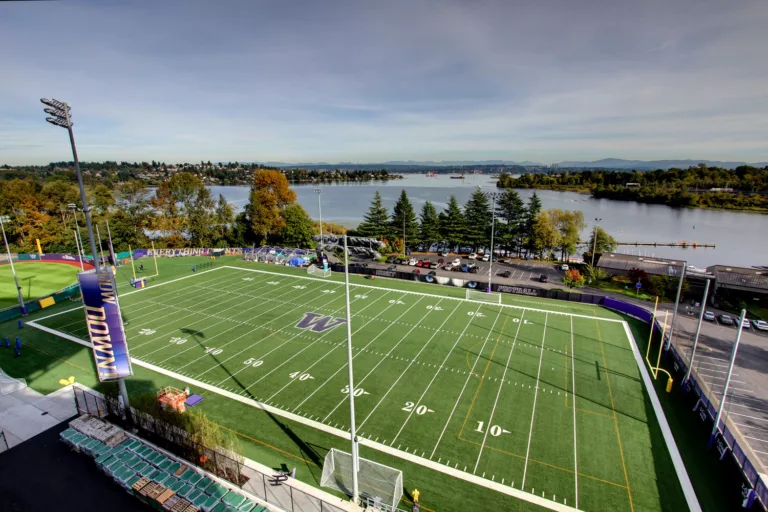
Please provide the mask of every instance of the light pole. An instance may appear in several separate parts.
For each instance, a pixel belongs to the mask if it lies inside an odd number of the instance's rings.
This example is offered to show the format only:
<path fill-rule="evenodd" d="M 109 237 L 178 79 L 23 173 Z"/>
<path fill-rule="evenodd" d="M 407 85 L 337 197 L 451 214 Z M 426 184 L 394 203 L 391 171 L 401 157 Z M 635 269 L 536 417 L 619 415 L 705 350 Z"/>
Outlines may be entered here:
<path fill-rule="evenodd" d="M 716 436 L 719 430 L 719 424 L 723 411 L 731 379 L 737 353 L 739 346 L 745 318 L 746 314 L 746 309 L 742 309 L 739 321 L 739 325 L 735 342 L 733 347 L 728 369 L 722 395 L 712 431 L 710 436 L 709 447 L 713 445 L 716 439 Z"/>
<path fill-rule="evenodd" d="M 90 208 L 85 191 L 74 138 L 70 114 L 71 108 L 66 103 L 53 99 L 42 98 L 41 102 L 49 107 L 43 110 L 53 117 L 47 117 L 46 121 L 54 125 L 67 129 L 69 136 L 78 183 L 82 206 L 86 222 L 86 226 L 92 253 L 95 272 L 99 274 L 100 268 L 97 253 L 95 240 L 90 213 Z M 124 378 L 120 377 L 118 380 L 119 390 L 123 400 L 123 405 L 126 410 L 130 410 L 129 399 Z"/>
<path fill-rule="evenodd" d="M 27 313 L 24 303 L 22 292 L 22 289 L 19 283 L 17 275 L 15 271 L 15 267 L 13 263 L 11 254 L 7 240 L 6 235 L 4 228 L 4 224 L 10 221 L 10 217 L 4 215 L 0 217 L 0 228 L 2 231 L 3 238 L 7 253 L 9 262 L 11 267 L 13 276 L 17 290 L 18 299 L 21 310 L 22 315 L 26 315 Z"/>
<path fill-rule="evenodd" d="M 349 257 L 347 245 L 347 236 L 344 234 L 345 282 L 346 314 L 347 341 L 348 390 L 349 394 L 350 416 L 350 435 L 353 466 L 352 470 L 353 488 L 353 501 L 356 505 L 358 501 L 358 480 L 359 462 L 358 441 L 356 433 L 356 424 L 354 402 L 354 396 L 355 392 L 354 383 L 353 365 L 352 344 L 351 313 L 349 283 Z"/>
<path fill-rule="evenodd" d="M 78 252 L 78 256 L 80 260 L 81 270 L 84 271 L 84 267 L 83 263 L 84 257 L 84 248 L 80 237 L 79 226 L 77 219 L 77 205 L 73 203 L 68 204 L 68 209 L 72 210 L 75 226 L 76 226 L 75 233 L 76 244 Z"/>
<path fill-rule="evenodd" d="M 593 248 L 591 260 L 591 266 L 594 267 L 595 257 L 597 238 L 597 230 L 599 223 L 603 220 L 600 218 L 595 218 L 595 225 L 593 239 Z"/>
<path fill-rule="evenodd" d="M 322 251 L 323 243 L 323 235 L 322 212 L 322 205 L 321 201 L 322 189 L 319 187 L 314 187 L 313 190 L 318 196 L 319 215 L 320 219 L 320 245 Z"/>
<path fill-rule="evenodd" d="M 492 269 L 494 253 L 495 216 L 495 205 L 496 201 L 500 194 L 501 193 L 495 192 L 487 192 L 483 193 L 492 200 L 492 220 L 491 231 L 489 263 L 489 268 L 488 293 L 491 293 L 492 289 Z"/>
<path fill-rule="evenodd" d="M 690 377 L 693 367 L 699 338 L 702 325 L 702 323 L 706 308 L 706 304 L 710 283 L 710 279 L 707 278 L 705 284 L 705 290 L 701 304 L 701 308 L 691 354 L 686 374 L 682 383 L 686 383 Z"/>

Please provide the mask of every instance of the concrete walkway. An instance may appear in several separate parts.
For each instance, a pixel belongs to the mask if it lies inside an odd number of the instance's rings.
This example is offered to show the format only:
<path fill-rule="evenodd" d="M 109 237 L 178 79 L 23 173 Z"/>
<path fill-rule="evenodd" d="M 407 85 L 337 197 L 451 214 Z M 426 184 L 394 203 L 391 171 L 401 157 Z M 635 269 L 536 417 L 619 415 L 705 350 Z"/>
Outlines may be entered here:
<path fill-rule="evenodd" d="M 28 387 L 16 391 L 7 395 L 0 395 L 0 431 L 4 432 L 9 449 L 45 431 L 54 426 L 75 416 L 77 412 L 73 397 L 72 385 L 69 385 L 48 395 L 44 395 Z"/>

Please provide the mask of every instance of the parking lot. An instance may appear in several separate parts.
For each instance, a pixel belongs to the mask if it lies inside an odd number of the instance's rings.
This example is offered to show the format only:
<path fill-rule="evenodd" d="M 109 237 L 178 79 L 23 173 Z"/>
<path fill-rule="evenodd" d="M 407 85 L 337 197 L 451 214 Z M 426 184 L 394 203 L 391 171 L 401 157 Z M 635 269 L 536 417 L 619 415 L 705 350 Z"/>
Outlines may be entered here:
<path fill-rule="evenodd" d="M 751 327 L 743 331 L 723 414 L 738 428 L 761 464 L 760 472 L 766 472 L 768 462 L 768 333 Z M 712 395 L 721 401 L 730 359 L 738 327 L 723 325 L 716 319 L 713 323 L 704 321 L 694 362 L 694 368 L 699 378 L 709 386 Z M 698 309 L 681 305 L 675 342 L 685 359 L 689 361 L 698 318 Z M 707 308 L 719 317 L 720 311 Z"/>

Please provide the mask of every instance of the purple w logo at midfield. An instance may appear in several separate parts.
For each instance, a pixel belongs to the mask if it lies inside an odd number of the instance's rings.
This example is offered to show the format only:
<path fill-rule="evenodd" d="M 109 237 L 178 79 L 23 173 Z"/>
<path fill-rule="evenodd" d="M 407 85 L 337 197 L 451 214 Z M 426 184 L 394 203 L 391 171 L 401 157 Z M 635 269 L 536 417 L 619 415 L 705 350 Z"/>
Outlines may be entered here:
<path fill-rule="evenodd" d="M 304 317 L 296 326 L 297 328 L 308 329 L 318 332 L 322 332 L 333 328 L 346 322 L 345 318 L 336 318 L 334 319 L 330 316 L 323 316 L 323 315 L 311 312 L 304 313 Z"/>

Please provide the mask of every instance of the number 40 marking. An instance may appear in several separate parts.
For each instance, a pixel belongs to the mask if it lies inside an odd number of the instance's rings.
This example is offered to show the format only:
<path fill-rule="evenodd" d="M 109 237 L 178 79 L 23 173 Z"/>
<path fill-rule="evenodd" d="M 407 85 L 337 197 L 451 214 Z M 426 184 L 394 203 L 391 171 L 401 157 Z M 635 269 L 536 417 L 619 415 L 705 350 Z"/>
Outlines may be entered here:
<path fill-rule="evenodd" d="M 504 429 L 497 425 L 493 425 L 490 429 L 491 436 L 497 437 L 503 434 L 508 434 L 511 432 L 505 429 Z M 478 421 L 478 426 L 476 432 L 484 433 L 484 421 Z"/>

